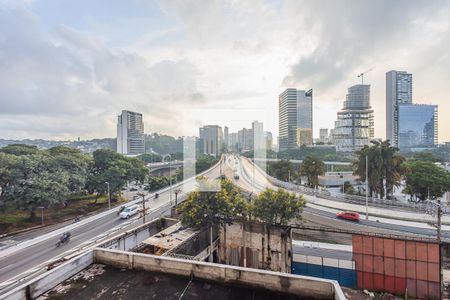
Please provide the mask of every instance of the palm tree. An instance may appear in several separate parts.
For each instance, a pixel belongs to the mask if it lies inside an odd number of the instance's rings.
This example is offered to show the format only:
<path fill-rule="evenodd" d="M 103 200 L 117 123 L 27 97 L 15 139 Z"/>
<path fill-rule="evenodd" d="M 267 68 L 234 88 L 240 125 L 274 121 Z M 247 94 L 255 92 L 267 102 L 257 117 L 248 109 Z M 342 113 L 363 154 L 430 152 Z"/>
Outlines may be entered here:
<path fill-rule="evenodd" d="M 383 141 L 373 140 L 371 146 L 366 145 L 360 150 L 355 152 L 358 158 L 353 164 L 354 166 L 354 174 L 359 176 L 361 181 L 366 181 L 366 155 L 368 162 L 368 179 L 369 193 L 371 197 L 375 193 L 381 198 L 392 195 L 395 186 L 399 186 L 401 181 L 401 175 L 404 170 L 403 163 L 406 159 L 397 153 L 400 149 L 390 146 L 389 140 Z"/>

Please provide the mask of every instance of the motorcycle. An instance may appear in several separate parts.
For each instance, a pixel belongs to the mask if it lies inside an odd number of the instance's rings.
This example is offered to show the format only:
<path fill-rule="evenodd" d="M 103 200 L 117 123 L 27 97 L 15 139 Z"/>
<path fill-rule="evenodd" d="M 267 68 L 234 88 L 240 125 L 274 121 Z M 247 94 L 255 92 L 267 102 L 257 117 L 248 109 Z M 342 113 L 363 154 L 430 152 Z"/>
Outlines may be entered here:
<path fill-rule="evenodd" d="M 122 205 L 117 212 L 117 215 L 121 215 L 119 214 L 126 208 L 124 207 L 126 206 Z"/>
<path fill-rule="evenodd" d="M 60 238 L 58 242 L 56 243 L 56 247 L 60 247 L 60 246 L 69 242 L 70 240 L 70 236 L 71 236 L 70 232 L 65 232 L 67 233 L 63 233 L 63 234 Z"/>

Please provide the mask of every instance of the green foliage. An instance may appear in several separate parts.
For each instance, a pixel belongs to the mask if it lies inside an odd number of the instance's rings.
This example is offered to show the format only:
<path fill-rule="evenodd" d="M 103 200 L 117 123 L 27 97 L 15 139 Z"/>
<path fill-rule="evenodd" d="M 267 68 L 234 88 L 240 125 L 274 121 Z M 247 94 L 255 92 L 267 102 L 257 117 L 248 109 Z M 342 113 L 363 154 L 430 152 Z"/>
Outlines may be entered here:
<path fill-rule="evenodd" d="M 295 174 L 293 166 L 291 162 L 287 160 L 280 160 L 280 161 L 269 163 L 268 166 L 267 171 L 268 169 L 268 174 L 280 180 L 284 181 L 288 181 L 289 179 L 289 173 L 291 177 L 292 180 L 292 178 Z"/>
<path fill-rule="evenodd" d="M 372 146 L 365 145 L 362 149 L 356 152 L 358 158 L 354 163 L 354 174 L 359 176 L 361 181 L 365 183 L 366 177 L 366 155 L 368 158 L 368 180 L 369 192 L 371 196 L 376 193 L 382 198 L 391 196 L 395 186 L 399 186 L 401 181 L 401 177 L 405 170 L 403 164 L 405 160 L 403 156 L 398 154 L 399 149 L 390 145 L 389 141 L 371 141 Z"/>
<path fill-rule="evenodd" d="M 82 193 L 87 190 L 92 193 L 105 194 L 107 189 L 106 181 L 110 183 L 112 193 L 118 192 L 130 180 L 143 182 L 148 172 L 143 161 L 135 158 L 127 158 L 110 150 L 98 150 L 94 152 L 93 157 L 82 153 L 78 150 L 63 146 L 59 146 L 46 150 L 40 150 L 34 146 L 20 145 L 10 145 L 0 149 L 0 210 L 13 209 L 29 210 L 31 217 L 38 206 L 48 207 L 58 203 L 65 203 L 68 198 Z"/>
<path fill-rule="evenodd" d="M 215 191 L 214 183 L 203 177 L 197 177 L 199 187 L 196 191 L 189 193 L 186 200 L 181 204 L 180 209 L 182 223 L 187 226 L 202 227 L 210 227 L 228 224 L 237 218 L 246 216 L 247 206 L 245 200 L 241 195 L 239 190 L 228 180 L 222 180 L 220 191 Z"/>
<path fill-rule="evenodd" d="M 335 148 L 328 148 L 308 147 L 305 145 L 303 145 L 297 149 L 282 151 L 278 152 L 278 158 L 286 160 L 304 160 L 308 156 L 314 156 L 324 161 L 333 161 L 350 162 L 354 159 L 351 154 L 341 152 L 337 152 Z"/>
<path fill-rule="evenodd" d="M 168 186 L 169 186 L 170 182 L 170 177 L 166 176 L 148 176 L 147 179 L 145 187 L 145 190 L 147 190 L 151 192 L 154 191 L 159 190 Z"/>
<path fill-rule="evenodd" d="M 287 225 L 292 219 L 299 220 L 305 204 L 303 196 L 297 197 L 296 194 L 287 192 L 286 190 L 280 189 L 276 191 L 268 188 L 261 193 L 259 195 L 254 201 L 252 210 L 255 217 L 266 224 L 277 225 Z"/>
<path fill-rule="evenodd" d="M 196 170 L 196 174 L 200 173 L 208 169 L 218 162 L 218 159 L 212 156 L 204 154 L 197 154 L 196 157 L 196 164 L 195 162 Z"/>
<path fill-rule="evenodd" d="M 341 192 L 346 193 L 344 194 L 348 194 L 352 195 L 357 193 L 356 192 L 353 187 L 349 181 L 345 181 L 344 184 L 343 188 L 345 189 L 340 188 Z"/>
<path fill-rule="evenodd" d="M 87 182 L 86 186 L 89 192 L 100 194 L 107 194 L 107 182 L 109 183 L 111 195 L 117 193 L 125 186 L 128 181 L 135 181 L 143 183 L 148 173 L 148 170 L 142 160 L 135 158 L 127 158 L 120 154 L 108 149 L 95 150 L 93 154 L 94 159 Z"/>
<path fill-rule="evenodd" d="M 307 178 L 307 185 L 312 188 L 314 188 L 318 186 L 318 176 L 324 174 L 326 169 L 325 166 L 324 162 L 319 159 L 318 157 L 314 156 L 307 156 L 303 161 L 301 166 L 300 169 L 300 175 L 302 176 L 306 176 Z"/>
<path fill-rule="evenodd" d="M 431 161 L 411 161 L 407 163 L 406 184 L 404 191 L 404 193 L 408 194 L 420 200 L 425 200 L 429 197 L 432 199 L 436 199 L 443 196 L 445 192 L 450 190 L 450 174 L 445 170 Z"/>
<path fill-rule="evenodd" d="M 420 151 L 422 152 L 417 152 L 413 154 L 411 159 L 414 160 L 419 161 L 423 161 L 438 162 L 439 160 L 432 152 L 428 151 Z"/>
<path fill-rule="evenodd" d="M 171 136 L 165 135 L 161 135 L 157 133 L 153 133 L 153 134 L 145 136 L 145 149 L 151 149 L 156 152 L 162 154 L 167 154 L 172 153 L 183 152 L 183 139 L 179 137 L 180 138 L 175 138 Z"/>
<path fill-rule="evenodd" d="M 150 163 L 161 162 L 162 160 L 162 156 L 157 154 L 151 153 L 145 153 L 140 155 L 136 157 L 146 163 Z"/>
<path fill-rule="evenodd" d="M 17 144 L 11 144 L 7 146 L 0 149 L 0 153 L 1 152 L 18 156 L 27 155 L 37 154 L 41 151 L 37 148 L 38 147 L 33 145 Z"/>

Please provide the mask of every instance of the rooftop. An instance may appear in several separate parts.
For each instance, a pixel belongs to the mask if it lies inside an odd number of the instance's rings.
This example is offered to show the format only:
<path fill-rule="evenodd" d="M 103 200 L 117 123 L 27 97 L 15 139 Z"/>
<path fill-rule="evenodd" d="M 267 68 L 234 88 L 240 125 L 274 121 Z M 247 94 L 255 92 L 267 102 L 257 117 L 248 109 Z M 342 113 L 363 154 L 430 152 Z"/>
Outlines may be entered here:
<path fill-rule="evenodd" d="M 236 285 L 225 284 L 209 281 L 202 280 L 195 278 L 191 281 L 191 278 L 172 275 L 138 270 L 120 269 L 115 268 L 101 264 L 93 264 L 88 268 L 60 284 L 53 289 L 38 298 L 39 300 L 64 299 L 171 299 L 213 299 L 217 300 L 226 299 L 312 299 L 310 298 L 301 298 L 296 295 L 262 289 L 253 288 Z"/>

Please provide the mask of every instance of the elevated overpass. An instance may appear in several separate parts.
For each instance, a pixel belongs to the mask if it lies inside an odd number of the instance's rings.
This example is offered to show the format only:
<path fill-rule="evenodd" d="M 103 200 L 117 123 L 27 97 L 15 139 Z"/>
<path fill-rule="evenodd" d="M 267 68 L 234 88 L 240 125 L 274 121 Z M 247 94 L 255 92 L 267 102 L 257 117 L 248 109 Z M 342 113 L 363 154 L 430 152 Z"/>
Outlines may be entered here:
<path fill-rule="evenodd" d="M 143 223 L 143 218 L 148 221 L 170 213 L 171 208 L 174 204 L 174 193 L 176 189 L 182 188 L 182 192 L 178 196 L 179 202 L 183 201 L 186 193 L 196 188 L 196 182 L 194 177 L 159 191 L 159 198 L 154 198 L 155 193 L 150 193 L 145 196 L 145 206 L 147 213 L 144 217 L 140 216 L 124 220 L 118 217 L 119 206 L 84 219 L 76 223 L 72 223 L 49 232 L 44 228 L 29 234 L 27 239 L 15 242 L 13 238 L 5 238 L 1 240 L 2 244 L 10 244 L 0 249 L 0 294 L 4 293 L 17 285 L 33 278 L 46 271 L 48 265 L 73 255 L 84 251 L 93 245 L 109 238 L 113 235 L 133 230 L 137 226 Z M 212 179 L 220 175 L 220 163 L 200 174 Z M 72 235 L 69 243 L 57 248 L 55 245 L 62 233 L 70 231 Z M 130 202 L 126 205 L 137 204 L 142 205 L 142 198 Z"/>
<path fill-rule="evenodd" d="M 346 230 L 353 228 L 358 231 L 379 232 L 379 233 L 412 235 L 419 237 L 436 237 L 436 228 L 430 223 L 435 221 L 435 218 L 425 214 L 423 210 L 419 209 L 407 211 L 399 207 L 394 206 L 382 208 L 369 203 L 369 220 L 364 220 L 365 205 L 349 203 L 344 199 L 337 197 L 330 199 L 318 193 L 309 194 L 302 190 L 298 190 L 293 186 L 285 185 L 273 179 L 257 166 L 249 159 L 238 156 L 234 156 L 239 162 L 240 174 L 244 174 L 241 179 L 246 182 L 238 184 L 243 188 L 246 186 L 253 186 L 251 192 L 258 193 L 267 187 L 275 189 L 281 187 L 303 196 L 306 201 L 306 206 L 304 210 L 304 218 L 307 220 L 322 226 L 326 226 Z M 362 218 L 359 223 L 353 223 L 346 221 L 336 219 L 336 213 L 346 210 L 360 211 Z M 444 240 L 450 241 L 450 217 L 446 215 L 443 218 L 442 235 Z"/>

